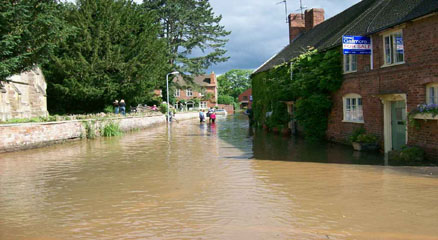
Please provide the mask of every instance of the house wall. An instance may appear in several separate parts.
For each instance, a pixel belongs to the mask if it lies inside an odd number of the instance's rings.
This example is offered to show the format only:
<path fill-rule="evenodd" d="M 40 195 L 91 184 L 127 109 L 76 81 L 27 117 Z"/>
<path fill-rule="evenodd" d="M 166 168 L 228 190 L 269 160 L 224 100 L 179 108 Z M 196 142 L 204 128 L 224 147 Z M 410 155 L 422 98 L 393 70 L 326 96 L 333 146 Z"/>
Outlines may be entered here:
<path fill-rule="evenodd" d="M 9 77 L 6 81 L 2 81 L 3 88 L 0 91 L 0 120 L 5 121 L 14 118 L 29 118 L 43 116 L 48 116 L 47 107 L 46 90 L 47 86 L 41 70 L 38 67 L 37 69 Z"/>
<path fill-rule="evenodd" d="M 241 104 L 242 102 L 243 101 L 248 101 L 248 108 L 252 108 L 252 101 L 250 100 L 252 95 L 252 90 L 251 88 L 247 90 L 242 93 L 238 96 L 238 100 Z M 246 97 L 246 99 L 243 98 Z"/>
<path fill-rule="evenodd" d="M 404 64 L 382 67 L 384 60 L 383 38 L 382 33 L 372 35 L 373 47 L 373 69 L 371 69 L 370 55 L 358 55 L 358 71 L 344 75 L 344 81 L 341 88 L 332 95 L 334 104 L 329 120 L 327 135 L 329 139 L 339 142 L 345 142 L 347 138 L 355 128 L 363 126 L 367 131 L 383 138 L 384 121 L 383 116 L 383 106 L 379 94 L 402 93 L 407 95 L 407 112 L 412 111 L 419 104 L 426 102 L 426 83 L 438 82 L 438 15 L 433 15 L 413 22 L 409 22 L 397 27 L 402 29 L 403 33 L 405 60 Z M 434 120 L 426 122 L 420 119 L 421 125 L 420 129 L 409 127 L 408 132 L 408 145 L 416 145 L 425 149 L 429 156 L 438 157 L 438 121 Z M 343 96 L 349 93 L 356 93 L 362 96 L 364 116 L 364 123 L 343 123 Z"/>

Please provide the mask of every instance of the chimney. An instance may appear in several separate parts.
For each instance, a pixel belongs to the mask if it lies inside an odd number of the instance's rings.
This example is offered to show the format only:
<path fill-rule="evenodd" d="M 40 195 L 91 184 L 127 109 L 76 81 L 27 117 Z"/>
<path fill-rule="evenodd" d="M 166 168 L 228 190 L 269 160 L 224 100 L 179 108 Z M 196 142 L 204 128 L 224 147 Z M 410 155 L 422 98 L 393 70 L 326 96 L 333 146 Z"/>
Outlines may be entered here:
<path fill-rule="evenodd" d="M 215 85 L 216 85 L 216 76 L 214 72 L 211 72 L 210 77 L 210 84 Z"/>
<path fill-rule="evenodd" d="M 303 32 L 305 31 L 305 22 L 303 18 L 303 16 L 304 15 L 300 14 L 293 13 L 288 16 L 289 24 L 289 35 L 290 43 L 299 35 Z"/>
<path fill-rule="evenodd" d="M 315 27 L 317 25 L 323 22 L 324 20 L 324 9 L 318 8 L 313 8 L 309 10 L 306 10 L 305 13 L 305 30 L 308 31 Z"/>

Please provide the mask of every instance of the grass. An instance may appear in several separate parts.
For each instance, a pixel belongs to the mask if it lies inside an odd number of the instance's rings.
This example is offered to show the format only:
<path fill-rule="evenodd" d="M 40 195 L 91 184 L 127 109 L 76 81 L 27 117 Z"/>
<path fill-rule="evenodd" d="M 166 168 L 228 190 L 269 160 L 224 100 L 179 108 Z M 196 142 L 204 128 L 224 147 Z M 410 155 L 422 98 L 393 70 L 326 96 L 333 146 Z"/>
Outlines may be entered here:
<path fill-rule="evenodd" d="M 101 133 L 101 135 L 107 137 L 117 136 L 121 136 L 122 134 L 122 130 L 121 132 L 120 127 L 118 123 L 111 121 L 110 121 L 102 128 Z"/>

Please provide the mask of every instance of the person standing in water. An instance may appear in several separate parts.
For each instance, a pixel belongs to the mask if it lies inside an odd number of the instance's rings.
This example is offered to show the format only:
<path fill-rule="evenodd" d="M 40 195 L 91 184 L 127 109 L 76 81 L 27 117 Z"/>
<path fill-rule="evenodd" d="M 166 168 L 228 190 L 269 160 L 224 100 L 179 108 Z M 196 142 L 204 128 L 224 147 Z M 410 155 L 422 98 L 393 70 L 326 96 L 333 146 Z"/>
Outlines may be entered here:
<path fill-rule="evenodd" d="M 201 123 L 205 121 L 205 119 L 204 110 L 200 110 L 199 115 L 200 121 Z"/>
<path fill-rule="evenodd" d="M 212 113 L 211 111 L 210 118 L 211 122 L 214 124 L 216 119 L 216 115 L 214 111 Z"/>

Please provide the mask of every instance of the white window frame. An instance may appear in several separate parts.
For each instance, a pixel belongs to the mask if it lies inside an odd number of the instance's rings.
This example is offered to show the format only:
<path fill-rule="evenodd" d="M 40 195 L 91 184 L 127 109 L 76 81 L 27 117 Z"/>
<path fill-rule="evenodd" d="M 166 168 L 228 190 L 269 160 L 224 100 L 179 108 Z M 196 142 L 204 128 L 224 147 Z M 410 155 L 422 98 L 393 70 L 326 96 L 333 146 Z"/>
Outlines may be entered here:
<path fill-rule="evenodd" d="M 393 31 L 383 35 L 383 43 L 384 63 L 383 67 L 388 66 L 403 64 L 405 63 L 405 56 L 404 43 L 403 32 L 400 28 L 400 30 Z M 401 35 L 402 40 L 402 44 L 401 46 L 403 50 L 402 59 L 400 60 L 398 59 L 397 48 L 396 35 Z"/>
<path fill-rule="evenodd" d="M 206 109 L 207 107 L 207 102 L 205 101 L 201 101 L 200 104 L 200 109 Z"/>
<path fill-rule="evenodd" d="M 186 91 L 186 96 L 189 97 L 193 96 L 193 93 L 191 88 L 187 88 Z"/>
<path fill-rule="evenodd" d="M 177 88 L 174 95 L 176 97 L 180 97 L 180 89 Z"/>
<path fill-rule="evenodd" d="M 426 86 L 426 103 L 429 104 L 438 104 L 438 83 L 431 83 Z"/>
<path fill-rule="evenodd" d="M 353 93 L 351 93 L 343 96 L 343 122 L 362 123 L 364 123 L 363 110 L 363 103 L 361 95 Z"/>
<path fill-rule="evenodd" d="M 355 54 L 344 54 L 344 65 L 343 63 L 344 69 L 344 73 L 348 73 L 357 72 L 357 55 Z"/>

